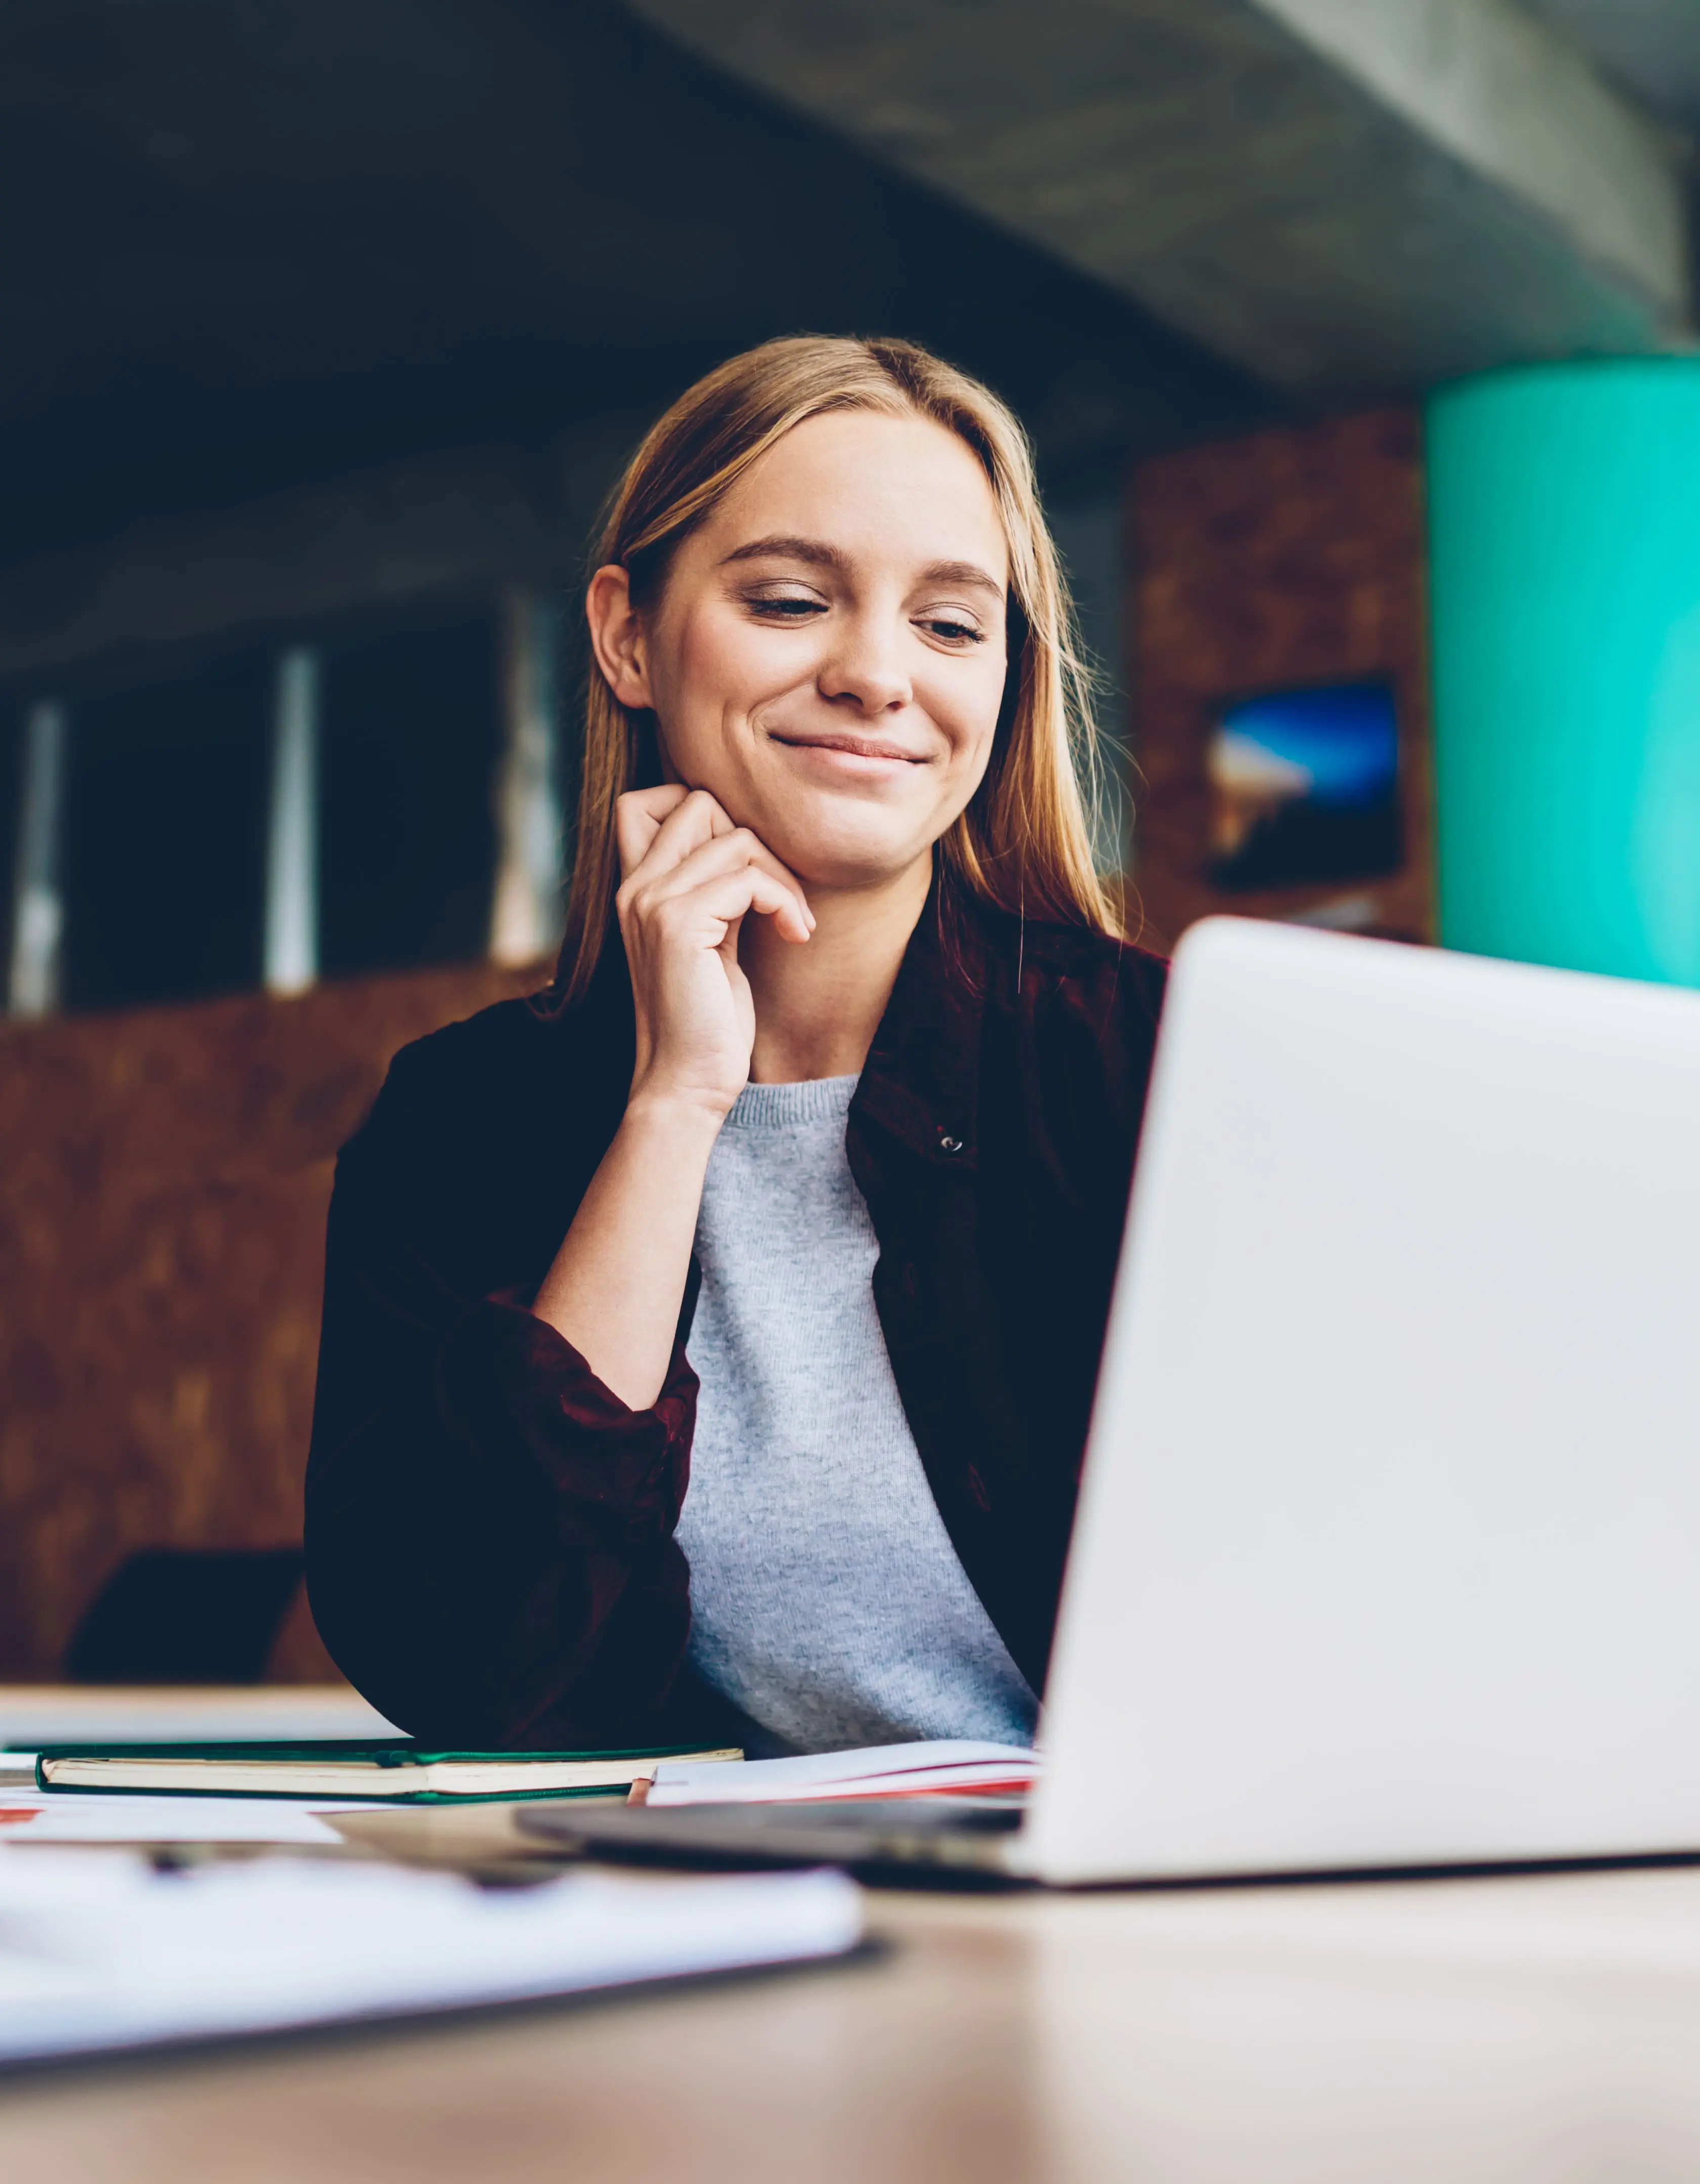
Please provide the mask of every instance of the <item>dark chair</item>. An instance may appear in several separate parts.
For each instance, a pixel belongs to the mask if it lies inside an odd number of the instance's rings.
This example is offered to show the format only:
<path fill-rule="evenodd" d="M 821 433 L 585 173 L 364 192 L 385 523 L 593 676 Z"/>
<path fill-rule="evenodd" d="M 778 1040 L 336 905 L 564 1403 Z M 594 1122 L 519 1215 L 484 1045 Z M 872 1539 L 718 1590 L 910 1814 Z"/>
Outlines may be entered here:
<path fill-rule="evenodd" d="M 188 1550 L 155 1548 L 134 1552 L 120 1565 L 85 1612 L 65 1652 L 64 1669 L 69 1680 L 93 1684 L 254 1684 L 261 1680 L 273 1646 L 303 1580 L 304 1556 L 298 1546 L 259 1550 Z"/>

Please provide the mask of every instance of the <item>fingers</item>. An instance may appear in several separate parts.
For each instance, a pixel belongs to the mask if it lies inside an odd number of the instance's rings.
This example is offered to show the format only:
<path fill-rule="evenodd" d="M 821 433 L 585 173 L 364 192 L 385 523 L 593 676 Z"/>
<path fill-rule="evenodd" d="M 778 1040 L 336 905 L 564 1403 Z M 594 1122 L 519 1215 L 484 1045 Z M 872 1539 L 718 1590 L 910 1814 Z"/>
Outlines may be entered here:
<path fill-rule="evenodd" d="M 811 936 L 816 921 L 797 883 L 746 830 L 739 830 L 702 848 L 680 865 L 656 872 L 645 866 L 622 884 L 616 900 L 621 919 L 666 930 L 676 905 L 712 900 L 718 916 L 722 903 L 736 901 L 736 911 L 725 914 L 740 916 L 749 911 L 772 916 L 782 937 L 801 944 Z"/>
<path fill-rule="evenodd" d="M 665 818 L 683 802 L 688 792 L 680 784 L 663 784 L 652 788 L 623 794 L 616 802 L 616 840 L 621 860 L 622 878 L 630 874 L 647 854 Z"/>
<path fill-rule="evenodd" d="M 816 922 L 803 888 L 792 873 L 749 828 L 737 828 L 697 848 L 678 863 L 670 866 L 655 859 L 633 878 L 659 900 L 678 889 L 696 888 L 711 878 L 751 866 L 761 870 L 787 889 L 811 931 Z"/>
<path fill-rule="evenodd" d="M 700 872 L 694 862 L 683 869 L 677 883 L 629 894 L 623 889 L 619 901 L 622 919 L 634 918 L 639 927 L 665 934 L 692 924 L 704 905 L 711 905 L 714 916 L 736 918 L 750 912 L 772 917 L 777 930 L 783 939 L 800 944 L 811 939 L 816 921 L 791 881 L 755 861 L 749 861 Z"/>
<path fill-rule="evenodd" d="M 649 852 L 628 871 L 617 897 L 621 914 L 651 917 L 666 904 L 720 878 L 757 872 L 767 884 L 744 905 L 774 917 L 777 929 L 787 939 L 806 942 L 817 923 L 800 883 L 749 829 L 732 827 L 723 811 L 711 798 L 702 798 L 706 809 L 688 810 L 694 798 L 680 804 L 656 828 Z M 705 825 L 714 828 L 705 838 L 700 833 Z"/>
<path fill-rule="evenodd" d="M 722 947 L 743 917 L 751 914 L 773 917 L 776 928 L 788 939 L 806 941 L 811 927 L 805 923 L 793 887 L 755 863 L 749 864 L 707 875 L 691 886 L 678 889 L 648 905 L 646 921 L 666 939 L 691 939 L 705 947 Z"/>
<path fill-rule="evenodd" d="M 650 855 L 659 855 L 664 863 L 676 863 L 703 842 L 733 831 L 733 823 L 719 805 L 705 790 L 692 791 L 676 783 L 622 794 L 616 802 L 616 838 L 621 855 L 622 878 L 627 878 Z"/>

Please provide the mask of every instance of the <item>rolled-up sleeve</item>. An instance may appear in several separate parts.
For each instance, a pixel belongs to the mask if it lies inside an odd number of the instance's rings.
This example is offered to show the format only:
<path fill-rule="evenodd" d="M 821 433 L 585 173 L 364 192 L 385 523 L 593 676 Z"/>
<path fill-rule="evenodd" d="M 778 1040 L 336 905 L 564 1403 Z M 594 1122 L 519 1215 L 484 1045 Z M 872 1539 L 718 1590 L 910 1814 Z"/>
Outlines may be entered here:
<path fill-rule="evenodd" d="M 307 1580 L 315 1620 L 330 1652 L 356 1686 L 398 1725 L 431 1744 L 465 1748 L 565 1748 L 641 1742 L 660 1723 L 689 1635 L 688 1568 L 672 1535 L 688 1482 L 697 1382 L 679 1346 L 655 1405 L 634 1412 L 602 1383 L 573 1346 L 525 1307 L 523 1290 L 479 1287 L 499 1256 L 500 1211 L 468 1205 L 480 1172 L 456 1150 L 459 1135 L 402 1067 L 394 1071 L 371 1120 L 341 1156 L 329 1222 L 323 1326 L 307 1494 Z"/>

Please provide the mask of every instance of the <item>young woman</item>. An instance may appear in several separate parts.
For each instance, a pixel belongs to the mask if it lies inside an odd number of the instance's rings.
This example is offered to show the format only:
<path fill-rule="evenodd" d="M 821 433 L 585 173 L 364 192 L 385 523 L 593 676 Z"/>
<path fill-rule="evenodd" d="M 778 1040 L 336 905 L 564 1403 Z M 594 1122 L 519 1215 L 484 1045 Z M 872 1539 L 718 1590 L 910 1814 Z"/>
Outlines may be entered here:
<path fill-rule="evenodd" d="M 594 655 L 567 939 L 550 994 L 496 1007 L 405 1050 L 337 1168 L 308 1502 L 309 1593 L 322 1636 L 354 1683 L 410 1733 L 449 1747 L 570 1748 L 739 1731 L 753 1749 L 819 1748 L 943 1735 L 1030 1738 L 1045 1673 L 1161 996 L 1161 966 L 1123 941 L 1094 869 L 1071 745 L 1084 729 L 1067 602 L 1019 426 L 987 390 L 907 343 L 808 337 L 773 342 L 718 369 L 679 399 L 638 450 L 614 501 L 586 600 Z"/>

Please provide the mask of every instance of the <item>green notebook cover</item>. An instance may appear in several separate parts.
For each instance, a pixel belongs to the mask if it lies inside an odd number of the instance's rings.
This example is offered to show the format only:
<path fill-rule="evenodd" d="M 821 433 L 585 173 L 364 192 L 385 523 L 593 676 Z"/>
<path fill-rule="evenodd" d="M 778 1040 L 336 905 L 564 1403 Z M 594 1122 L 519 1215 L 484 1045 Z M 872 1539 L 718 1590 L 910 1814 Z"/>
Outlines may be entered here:
<path fill-rule="evenodd" d="M 70 1758 L 124 1760 L 186 1759 L 215 1763 L 369 1761 L 385 1769 L 399 1769 L 445 1761 L 510 1765 L 539 1763 L 613 1763 L 625 1760 L 689 1758 L 705 1751 L 702 1744 L 549 1752 L 463 1751 L 424 1748 L 409 1739 L 196 1744 L 121 1743 L 60 1745 L 43 1748 L 36 1756 L 36 1778 L 38 1789 L 56 1795 L 160 1794 L 192 1797 L 247 1797 L 286 1798 L 321 1804 L 360 1800 L 358 1788 L 346 1793 L 277 1789 L 236 1791 L 215 1786 L 154 1791 L 113 1791 L 89 1784 L 47 1784 L 44 1769 L 49 1761 Z M 607 1788 L 588 1786 L 465 1793 L 421 1790 L 369 1801 L 377 1805 L 419 1804 L 466 1805 L 477 1802 L 609 1795 Z"/>

